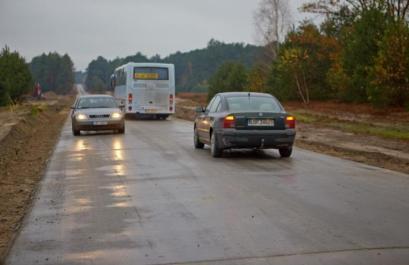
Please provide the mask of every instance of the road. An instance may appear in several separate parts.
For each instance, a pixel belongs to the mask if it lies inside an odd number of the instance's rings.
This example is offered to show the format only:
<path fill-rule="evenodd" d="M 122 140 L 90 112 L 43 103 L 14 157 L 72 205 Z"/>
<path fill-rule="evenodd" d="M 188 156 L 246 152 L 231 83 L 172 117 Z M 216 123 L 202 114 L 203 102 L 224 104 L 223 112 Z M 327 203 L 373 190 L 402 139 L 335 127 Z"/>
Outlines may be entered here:
<path fill-rule="evenodd" d="M 81 84 L 76 84 L 77 93 L 80 95 L 84 95 L 88 93 L 86 92 L 84 86 Z"/>
<path fill-rule="evenodd" d="M 126 135 L 109 134 L 87 135 L 73 138 L 68 120 L 47 169 L 31 212 L 25 220 L 22 230 L 11 251 L 6 264 L 20 265 L 39 264 L 212 264 L 395 264 L 409 264 L 409 176 L 299 149 L 291 159 L 280 159 L 275 151 L 232 151 L 219 159 L 210 158 L 209 150 L 194 150 L 192 143 L 192 123 L 175 119 L 168 121 L 127 121 Z"/>

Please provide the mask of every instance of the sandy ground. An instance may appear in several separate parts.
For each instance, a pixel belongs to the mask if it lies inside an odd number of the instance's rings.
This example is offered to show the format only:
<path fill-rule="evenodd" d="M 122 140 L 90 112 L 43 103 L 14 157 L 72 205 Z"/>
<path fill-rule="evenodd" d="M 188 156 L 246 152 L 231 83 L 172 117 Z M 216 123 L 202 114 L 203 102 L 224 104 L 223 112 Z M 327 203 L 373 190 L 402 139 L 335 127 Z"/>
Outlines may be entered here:
<path fill-rule="evenodd" d="M 62 98 L 59 100 L 53 100 L 38 102 L 28 103 L 14 107 L 13 109 L 5 108 L 0 109 L 0 222 L 0 265 L 19 228 L 21 221 L 31 204 L 32 197 L 45 168 L 48 159 L 52 151 L 63 124 L 66 119 L 68 112 L 68 107 L 71 102 L 71 98 Z"/>
<path fill-rule="evenodd" d="M 404 140 L 394 139 L 388 139 L 380 137 L 363 134 L 352 133 L 325 126 L 325 124 L 297 122 L 297 134 L 296 145 L 302 148 L 343 158 L 376 166 L 406 173 L 409 173 L 409 142 Z M 327 118 L 335 118 L 340 121 L 369 122 L 375 126 L 384 126 L 389 124 L 392 126 L 409 126 L 409 112 L 404 112 L 399 109 L 377 110 L 365 105 L 352 105 L 332 102 L 324 103 L 313 103 L 307 107 L 295 102 L 285 104 L 287 111 L 302 111 L 309 114 L 325 116 Z M 195 108 L 198 104 L 190 98 L 177 98 L 176 116 L 188 120 L 193 120 L 195 116 Z"/>

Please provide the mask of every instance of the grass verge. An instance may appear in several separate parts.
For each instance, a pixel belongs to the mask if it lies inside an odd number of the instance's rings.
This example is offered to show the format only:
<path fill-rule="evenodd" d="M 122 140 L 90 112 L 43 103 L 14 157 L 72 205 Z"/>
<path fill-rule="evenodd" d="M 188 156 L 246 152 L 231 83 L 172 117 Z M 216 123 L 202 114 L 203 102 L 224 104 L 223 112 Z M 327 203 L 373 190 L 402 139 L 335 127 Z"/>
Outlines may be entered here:
<path fill-rule="evenodd" d="M 364 134 L 381 137 L 389 139 L 405 140 L 408 141 L 409 139 L 409 126 L 401 125 L 383 124 L 379 124 L 367 123 L 360 121 L 359 122 L 342 120 L 331 117 L 331 118 L 324 116 L 308 113 L 301 111 L 291 111 L 292 115 L 296 116 L 297 120 L 303 123 L 320 125 L 332 128 L 341 130 L 345 132 L 355 133 L 360 134 Z"/>

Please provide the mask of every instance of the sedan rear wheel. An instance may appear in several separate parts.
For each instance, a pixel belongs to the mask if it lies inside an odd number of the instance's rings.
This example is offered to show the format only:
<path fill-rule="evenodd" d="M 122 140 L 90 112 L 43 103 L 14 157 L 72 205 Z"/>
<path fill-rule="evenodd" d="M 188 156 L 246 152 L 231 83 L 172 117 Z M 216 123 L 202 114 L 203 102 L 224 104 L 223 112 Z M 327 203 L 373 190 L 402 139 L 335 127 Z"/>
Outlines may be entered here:
<path fill-rule="evenodd" d="M 215 136 L 214 132 L 212 132 L 211 137 L 211 146 L 210 144 L 211 153 L 212 157 L 221 157 L 223 151 L 222 149 L 218 147 L 217 137 Z"/>
<path fill-rule="evenodd" d="M 204 148 L 204 144 L 200 142 L 197 129 L 196 127 L 194 130 L 194 147 L 197 149 L 202 149 Z"/>
<path fill-rule="evenodd" d="M 280 148 L 279 151 L 281 157 L 286 158 L 290 157 L 292 153 L 292 147 L 288 147 L 290 148 Z"/>

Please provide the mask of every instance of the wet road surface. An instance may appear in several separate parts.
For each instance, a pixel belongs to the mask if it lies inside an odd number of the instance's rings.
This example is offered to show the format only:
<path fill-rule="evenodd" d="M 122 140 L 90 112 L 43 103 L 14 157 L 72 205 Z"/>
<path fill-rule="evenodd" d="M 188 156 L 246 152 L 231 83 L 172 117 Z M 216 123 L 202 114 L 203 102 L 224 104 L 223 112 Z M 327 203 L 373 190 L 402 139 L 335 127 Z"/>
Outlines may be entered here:
<path fill-rule="evenodd" d="M 24 265 L 39 264 L 264 264 L 409 264 L 409 176 L 398 173 L 297 149 L 292 159 L 279 159 L 276 151 L 231 151 L 218 160 L 210 157 L 209 150 L 194 150 L 192 142 L 192 123 L 179 120 L 165 121 L 127 121 L 126 135 L 107 134 L 72 136 L 68 120 L 52 158 L 31 212 L 26 219 L 21 233 L 17 239 L 6 264 Z"/>

